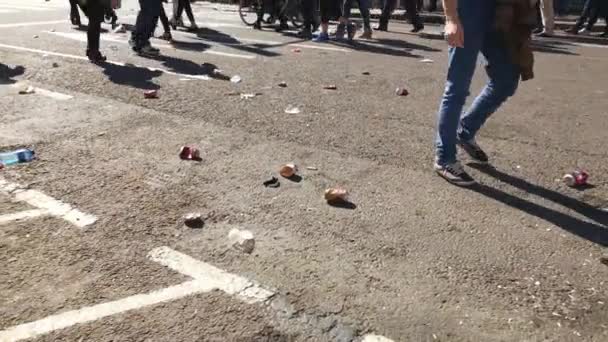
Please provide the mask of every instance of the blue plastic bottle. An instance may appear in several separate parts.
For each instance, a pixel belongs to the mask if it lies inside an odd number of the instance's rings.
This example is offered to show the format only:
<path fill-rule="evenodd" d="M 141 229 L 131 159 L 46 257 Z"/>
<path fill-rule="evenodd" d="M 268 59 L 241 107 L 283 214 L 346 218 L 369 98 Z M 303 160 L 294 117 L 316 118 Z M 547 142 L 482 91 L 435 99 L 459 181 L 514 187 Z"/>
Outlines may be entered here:
<path fill-rule="evenodd" d="M 11 152 L 0 153 L 0 163 L 6 166 L 14 164 L 30 162 L 35 159 L 35 151 L 28 149 L 19 149 Z"/>

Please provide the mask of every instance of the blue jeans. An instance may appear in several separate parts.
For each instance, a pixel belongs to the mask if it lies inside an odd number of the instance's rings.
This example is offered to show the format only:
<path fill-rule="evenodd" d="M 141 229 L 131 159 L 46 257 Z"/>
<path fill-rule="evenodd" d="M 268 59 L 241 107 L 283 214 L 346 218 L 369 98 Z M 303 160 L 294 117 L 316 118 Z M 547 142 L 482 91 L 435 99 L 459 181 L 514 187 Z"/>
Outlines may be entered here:
<path fill-rule="evenodd" d="M 492 114 L 511 96 L 515 93 L 518 86 L 520 73 L 517 65 L 513 64 L 499 34 L 493 28 L 495 13 L 495 0 L 458 0 L 458 10 L 464 33 L 464 48 L 449 48 L 449 55 L 447 80 L 438 115 L 438 122 L 436 142 L 436 149 L 437 161 L 439 165 L 445 165 L 456 161 L 456 147 L 457 139 L 465 141 L 473 139 L 478 131 L 488 118 Z M 486 69 L 489 80 L 485 87 L 473 103 L 467 112 L 463 114 L 463 109 L 477 64 L 479 53 L 483 54 L 488 63 Z"/>
<path fill-rule="evenodd" d="M 136 48 L 141 48 L 149 44 L 149 40 L 152 36 L 158 23 L 161 7 L 161 0 L 139 0 L 140 8 L 136 21 L 136 27 L 132 34 L 132 38 Z"/>

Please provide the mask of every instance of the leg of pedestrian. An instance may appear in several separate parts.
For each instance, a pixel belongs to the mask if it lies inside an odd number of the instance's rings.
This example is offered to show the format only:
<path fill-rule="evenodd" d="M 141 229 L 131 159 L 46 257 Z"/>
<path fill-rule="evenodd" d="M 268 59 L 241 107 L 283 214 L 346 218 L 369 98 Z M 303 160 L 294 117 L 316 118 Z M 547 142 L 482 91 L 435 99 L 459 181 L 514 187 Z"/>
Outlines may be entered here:
<path fill-rule="evenodd" d="M 346 32 L 348 41 L 352 41 L 354 37 L 356 29 L 354 25 L 350 20 L 352 5 L 353 0 L 343 0 L 342 5 L 342 14 L 340 18 L 339 17 L 339 22 L 338 27 L 336 31 L 336 39 L 340 40 L 344 38 Z"/>
<path fill-rule="evenodd" d="M 369 7 L 370 3 L 369 0 L 358 0 L 358 3 L 364 25 L 364 31 L 360 37 L 362 39 L 371 39 L 372 37 L 372 32 L 370 18 L 370 12 Z"/>
<path fill-rule="evenodd" d="M 542 22 L 544 29 L 538 36 L 545 37 L 552 36 L 554 33 L 554 7 L 553 0 L 540 0 Z"/>
<path fill-rule="evenodd" d="M 149 41 L 157 25 L 160 14 L 161 0 L 139 0 L 140 8 L 136 21 L 136 27 L 132 34 L 131 43 L 134 51 L 142 55 L 159 55 L 159 50 L 151 46 Z"/>
<path fill-rule="evenodd" d="M 77 0 L 70 0 L 70 20 L 73 26 L 80 26 L 81 24 L 78 6 Z"/>
<path fill-rule="evenodd" d="M 315 23 L 314 14 L 314 0 L 301 0 L 301 11 L 303 18 L 303 27 L 298 34 L 300 38 L 307 39 L 312 39 L 312 32 L 314 28 Z"/>
<path fill-rule="evenodd" d="M 173 40 L 172 39 L 171 30 L 169 20 L 164 9 L 164 5 L 163 7 L 161 3 L 160 13 L 160 17 L 159 18 L 162 24 L 164 32 L 163 33 L 160 38 L 169 41 Z"/>
<path fill-rule="evenodd" d="M 410 32 L 416 33 L 424 29 L 424 26 L 418 13 L 418 10 L 416 0 L 404 0 L 407 15 L 408 15 L 410 21 L 413 26 L 413 28 Z"/>
<path fill-rule="evenodd" d="M 446 34 L 461 38 L 466 33 L 464 40 L 461 47 L 453 46 L 449 47 L 447 80 L 443 96 L 438 113 L 436 143 L 436 152 L 435 169 L 437 173 L 451 183 L 464 186 L 473 184 L 474 180 L 463 168 L 457 160 L 456 152 L 457 136 L 458 127 L 464 105 L 470 89 L 471 82 L 477 63 L 478 57 L 488 33 L 493 28 L 494 6 L 488 2 L 482 2 L 471 0 L 460 0 L 456 8 L 456 0 L 444 0 L 447 20 L 446 25 Z"/>
<path fill-rule="evenodd" d="M 388 29 L 388 25 L 390 17 L 393 11 L 396 6 L 397 0 L 384 0 L 381 15 L 379 20 L 379 24 L 376 28 L 376 30 L 381 31 L 387 31 Z"/>
<path fill-rule="evenodd" d="M 86 54 L 91 62 L 96 63 L 104 62 L 107 58 L 99 52 L 100 42 L 101 24 L 103 21 L 105 9 L 102 4 L 101 0 L 92 0 L 87 3 L 87 14 L 89 21 L 87 31 L 87 49 Z"/>
<path fill-rule="evenodd" d="M 189 0 L 180 0 L 183 1 L 183 7 L 190 22 L 190 25 L 189 30 L 196 30 L 198 29 L 193 12 L 191 6 L 191 5 Z M 181 11 L 180 13 L 180 18 L 181 16 Z"/>

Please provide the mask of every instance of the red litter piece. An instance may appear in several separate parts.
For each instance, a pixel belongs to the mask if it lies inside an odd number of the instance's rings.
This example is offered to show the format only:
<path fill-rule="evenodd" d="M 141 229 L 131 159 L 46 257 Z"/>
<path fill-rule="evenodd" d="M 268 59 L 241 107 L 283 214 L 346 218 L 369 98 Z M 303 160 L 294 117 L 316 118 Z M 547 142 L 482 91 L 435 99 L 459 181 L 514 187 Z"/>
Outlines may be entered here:
<path fill-rule="evenodd" d="M 153 99 L 158 98 L 158 94 L 157 90 L 146 90 L 148 91 L 144 91 L 144 97 L 148 99 Z"/>
<path fill-rule="evenodd" d="M 200 161 L 201 159 L 200 154 L 200 150 L 197 148 L 193 146 L 186 145 L 181 147 L 179 154 L 180 159 L 185 160 L 189 160 Z"/>
<path fill-rule="evenodd" d="M 582 170 L 576 170 L 573 172 L 565 175 L 563 179 L 568 186 L 575 187 L 587 185 L 588 181 L 589 175 L 586 171 Z"/>
<path fill-rule="evenodd" d="M 396 88 L 395 93 L 399 96 L 405 96 L 409 95 L 409 93 L 407 89 L 403 88 L 399 87 L 401 88 Z"/>
<path fill-rule="evenodd" d="M 300 53 L 301 51 L 301 49 L 299 48 L 295 48 L 291 51 L 295 53 Z"/>

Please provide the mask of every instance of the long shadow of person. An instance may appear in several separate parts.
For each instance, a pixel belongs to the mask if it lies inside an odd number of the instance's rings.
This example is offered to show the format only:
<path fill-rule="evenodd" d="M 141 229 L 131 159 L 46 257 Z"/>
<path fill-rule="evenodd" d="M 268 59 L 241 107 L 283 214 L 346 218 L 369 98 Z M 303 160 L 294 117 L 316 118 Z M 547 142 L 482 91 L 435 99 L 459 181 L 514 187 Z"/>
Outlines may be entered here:
<path fill-rule="evenodd" d="M 25 70 L 24 66 L 19 65 L 12 68 L 2 63 L 0 63 L 0 84 L 12 84 L 16 82 L 16 81 L 11 78 L 24 74 Z"/>
<path fill-rule="evenodd" d="M 130 64 L 120 65 L 109 63 L 105 63 L 100 66 L 103 68 L 103 73 L 107 76 L 110 81 L 116 84 L 125 85 L 146 90 L 159 89 L 160 86 L 152 82 L 152 79 L 161 76 L 163 71 L 157 70 L 151 70 L 147 68 L 137 66 Z"/>
<path fill-rule="evenodd" d="M 216 65 L 209 63 L 198 64 L 189 60 L 174 57 L 165 55 L 161 55 L 157 56 L 152 56 L 148 58 L 159 61 L 167 70 L 182 74 L 194 76 L 207 76 L 210 78 L 222 80 L 230 80 L 230 77 L 221 73 Z"/>
<path fill-rule="evenodd" d="M 481 184 L 476 184 L 468 188 L 469 189 L 507 205 L 549 222 L 571 233 L 604 247 L 608 246 L 608 227 L 604 225 L 608 224 L 608 214 L 579 201 L 544 188 L 529 183 L 525 181 L 498 171 L 494 172 L 489 168 L 476 165 L 469 165 L 487 174 L 530 193 L 543 197 L 576 211 L 581 214 L 597 222 L 597 223 L 588 222 L 552 209 L 544 207 L 535 203 L 523 199 L 494 188 Z"/>
<path fill-rule="evenodd" d="M 532 49 L 537 52 L 549 53 L 567 55 L 579 55 L 578 53 L 568 50 L 568 47 L 572 47 L 574 45 L 563 42 L 553 41 L 546 41 L 532 40 L 531 45 Z"/>

